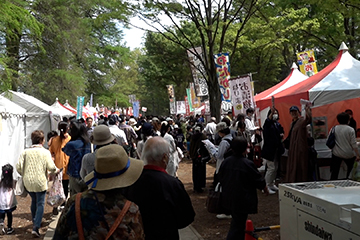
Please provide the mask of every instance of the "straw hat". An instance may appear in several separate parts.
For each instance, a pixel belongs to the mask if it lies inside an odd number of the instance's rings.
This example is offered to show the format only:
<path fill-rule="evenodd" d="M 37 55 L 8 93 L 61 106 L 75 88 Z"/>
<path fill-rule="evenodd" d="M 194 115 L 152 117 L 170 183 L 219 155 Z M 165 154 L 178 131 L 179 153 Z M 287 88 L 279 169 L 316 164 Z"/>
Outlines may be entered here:
<path fill-rule="evenodd" d="M 111 144 L 101 148 L 96 151 L 95 170 L 88 174 L 84 179 L 89 188 L 100 191 L 126 187 L 132 185 L 140 176 L 142 172 L 143 168 L 143 161 L 137 160 L 129 157 L 122 146 L 115 144 Z"/>
<path fill-rule="evenodd" d="M 136 119 L 132 118 L 130 118 L 129 121 L 129 125 L 133 126 L 133 125 L 137 124 L 137 123 Z"/>
<path fill-rule="evenodd" d="M 100 125 L 96 127 L 95 127 L 92 134 L 91 138 L 91 142 L 96 145 L 105 145 L 110 143 L 114 141 L 115 138 L 111 133 L 108 126 L 104 125 Z"/>

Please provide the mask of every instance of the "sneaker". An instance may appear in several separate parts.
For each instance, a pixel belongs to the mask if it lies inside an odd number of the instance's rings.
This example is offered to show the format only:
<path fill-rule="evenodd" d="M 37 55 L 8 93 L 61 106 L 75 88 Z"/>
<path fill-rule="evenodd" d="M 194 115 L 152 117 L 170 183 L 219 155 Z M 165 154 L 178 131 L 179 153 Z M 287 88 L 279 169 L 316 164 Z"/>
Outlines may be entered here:
<path fill-rule="evenodd" d="M 6 232 L 6 234 L 12 234 L 14 231 L 14 229 L 12 228 L 8 228 Z"/>
<path fill-rule="evenodd" d="M 230 215 L 223 214 L 219 214 L 215 216 L 219 219 L 230 219 L 233 217 Z"/>
<path fill-rule="evenodd" d="M 276 192 L 276 191 L 271 190 L 273 189 L 268 188 L 268 191 L 270 195 L 277 193 Z"/>
<path fill-rule="evenodd" d="M 52 211 L 53 216 L 54 215 L 58 215 L 59 211 L 58 213 L 58 208 L 56 207 L 54 207 Z"/>
<path fill-rule="evenodd" d="M 33 229 L 32 232 L 33 237 L 39 238 L 40 236 L 39 230 L 37 229 Z"/>
<path fill-rule="evenodd" d="M 0 230 L 1 230 L 0 234 L 3 234 L 1 235 L 6 234 L 6 232 L 4 227 L 4 223 L 0 223 Z"/>
<path fill-rule="evenodd" d="M 273 191 L 278 191 L 279 190 L 277 186 L 276 185 L 272 185 L 267 187 Z"/>

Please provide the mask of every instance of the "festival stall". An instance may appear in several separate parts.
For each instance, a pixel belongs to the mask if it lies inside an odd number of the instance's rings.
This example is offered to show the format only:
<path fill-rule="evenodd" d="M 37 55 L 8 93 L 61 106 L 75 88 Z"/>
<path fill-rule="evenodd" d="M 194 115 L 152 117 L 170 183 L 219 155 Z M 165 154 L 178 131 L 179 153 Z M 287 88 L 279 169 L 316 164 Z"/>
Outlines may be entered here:
<path fill-rule="evenodd" d="M 1 166 L 10 163 L 14 168 L 21 153 L 24 149 L 25 145 L 25 116 L 26 110 L 20 106 L 12 102 L 8 99 L 0 95 L 0 154 L 0 162 Z M 16 176 L 18 174 L 14 171 Z"/>
<path fill-rule="evenodd" d="M 76 110 L 75 113 L 71 111 L 62 105 L 58 100 L 58 98 L 56 98 L 56 101 L 51 106 L 53 113 L 56 113 L 60 115 L 62 120 L 64 116 L 65 117 L 70 118 L 71 116 L 75 116 L 76 114 Z"/>
<path fill-rule="evenodd" d="M 308 78 L 307 76 L 302 73 L 298 70 L 298 66 L 294 63 L 292 65 L 290 74 L 283 80 L 279 83 L 272 87 L 254 96 L 255 101 L 256 103 L 256 107 L 259 108 L 260 114 L 260 118 L 261 122 L 260 125 L 262 126 L 265 121 L 266 117 L 271 105 L 271 98 L 282 91 L 299 83 L 303 81 Z M 278 107 L 277 104 L 276 107 Z"/>
<path fill-rule="evenodd" d="M 346 45 L 342 43 L 337 56 L 334 61 L 317 74 L 295 85 L 273 95 L 275 98 L 275 104 L 279 111 L 280 121 L 284 128 L 287 136 L 290 129 L 291 118 L 289 114 L 289 108 L 293 105 L 300 106 L 300 99 L 304 99 L 313 102 L 312 114 L 313 116 L 314 138 L 318 140 L 322 139 L 320 148 L 326 148 L 324 144 L 328 134 L 329 129 L 333 126 L 337 124 L 336 115 L 348 109 L 354 110 L 354 119 L 360 120 L 360 111 L 357 111 L 357 108 L 360 104 L 360 81 L 358 76 L 360 76 L 360 62 L 351 56 Z M 260 109 L 271 105 L 271 98 L 259 102 Z"/>
<path fill-rule="evenodd" d="M 15 92 L 10 90 L 1 94 L 1 95 L 7 98 L 14 103 L 20 106 L 26 110 L 25 116 L 25 135 L 26 139 L 25 146 L 29 148 L 32 144 L 31 139 L 31 133 L 36 130 L 43 130 L 45 135 L 52 130 L 56 130 L 58 122 L 61 121 L 60 115 L 52 112 L 52 108 L 45 103 L 29 95 L 19 92 Z"/>

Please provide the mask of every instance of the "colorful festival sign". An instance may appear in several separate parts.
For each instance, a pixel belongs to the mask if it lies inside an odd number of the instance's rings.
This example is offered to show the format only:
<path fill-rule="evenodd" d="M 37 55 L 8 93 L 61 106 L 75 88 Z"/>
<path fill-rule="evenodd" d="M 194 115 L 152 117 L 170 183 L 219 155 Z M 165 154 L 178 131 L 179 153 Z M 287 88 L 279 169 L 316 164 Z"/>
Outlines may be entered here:
<path fill-rule="evenodd" d="M 78 96 L 77 99 L 77 108 L 76 106 L 77 112 L 76 119 L 78 119 L 82 118 L 82 114 L 84 103 L 84 97 L 80 96 Z"/>
<path fill-rule="evenodd" d="M 176 114 L 185 114 L 186 112 L 185 101 L 176 101 L 176 107 L 177 109 Z"/>
<path fill-rule="evenodd" d="M 235 115 L 237 115 L 241 113 L 246 113 L 246 109 L 250 108 L 250 107 L 254 108 L 253 91 L 251 83 L 251 77 L 252 76 L 249 75 L 240 77 L 230 79 L 229 83 L 231 91 L 232 100 L 232 104 L 234 107 L 234 111 Z"/>
<path fill-rule="evenodd" d="M 189 116 L 190 114 L 190 108 L 188 100 L 188 98 L 189 97 L 185 96 L 185 104 L 186 112 L 186 116 Z"/>
<path fill-rule="evenodd" d="M 231 92 L 229 84 L 230 74 L 230 69 L 229 54 L 227 53 L 221 53 L 214 55 L 214 60 L 215 62 L 217 75 L 220 88 L 221 96 L 222 104 L 221 102 L 221 107 L 222 113 L 226 113 L 232 109 L 231 98 Z"/>
<path fill-rule="evenodd" d="M 203 52 L 201 47 L 196 47 L 198 48 L 194 48 L 187 50 L 187 53 L 189 58 L 191 70 L 194 81 L 195 86 L 196 94 L 199 97 L 208 95 L 208 88 L 206 80 L 204 76 L 206 76 L 206 72 L 202 63 L 204 58 L 203 56 Z M 200 57 L 200 58 L 194 54 L 197 53 Z"/>
<path fill-rule="evenodd" d="M 200 107 L 201 106 L 201 102 L 200 97 L 196 97 L 194 83 L 190 83 L 190 90 L 192 103 L 192 107 L 195 109 Z"/>
<path fill-rule="evenodd" d="M 298 53 L 297 54 L 298 64 L 302 73 L 310 77 L 311 76 L 315 75 L 318 72 L 316 62 L 314 50 L 310 50 Z"/>
<path fill-rule="evenodd" d="M 193 112 L 194 108 L 193 110 L 192 101 L 191 92 L 190 88 L 187 88 L 186 90 L 187 94 L 187 98 L 190 112 Z"/>

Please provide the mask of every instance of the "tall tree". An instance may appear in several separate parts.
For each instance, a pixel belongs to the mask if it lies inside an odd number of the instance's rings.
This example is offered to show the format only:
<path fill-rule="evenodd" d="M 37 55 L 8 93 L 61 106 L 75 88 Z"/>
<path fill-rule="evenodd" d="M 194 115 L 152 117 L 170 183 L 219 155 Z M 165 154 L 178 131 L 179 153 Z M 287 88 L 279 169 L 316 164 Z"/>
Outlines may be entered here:
<path fill-rule="evenodd" d="M 214 54 L 227 51 L 232 55 L 235 51 L 238 43 L 237 39 L 241 36 L 246 25 L 257 10 L 266 1 L 256 0 L 246 0 L 232 1 L 222 0 L 215 2 L 211 0 L 196 1 L 194 0 L 184 0 L 182 4 L 175 1 L 168 1 L 154 0 L 150 1 L 142 1 L 138 3 L 141 10 L 137 12 L 137 15 L 156 31 L 185 50 L 199 46 L 182 30 L 179 20 L 186 20 L 193 23 L 196 27 L 196 31 L 200 39 L 200 44 L 205 54 L 203 63 L 209 90 L 211 113 L 220 118 L 220 105 L 221 99 L 215 65 L 213 58 Z M 236 39 L 227 50 L 224 45 L 229 30 L 234 27 L 233 22 L 240 22 L 236 31 Z M 174 34 L 172 30 L 160 20 L 160 16 L 167 16 L 170 22 L 177 31 L 179 35 Z M 192 52 L 199 58 L 202 58 L 198 52 Z M 181 40 L 181 39 L 185 39 L 187 44 Z M 165 34 L 166 31 L 171 34 Z M 183 36 L 180 40 L 179 36 Z"/>

